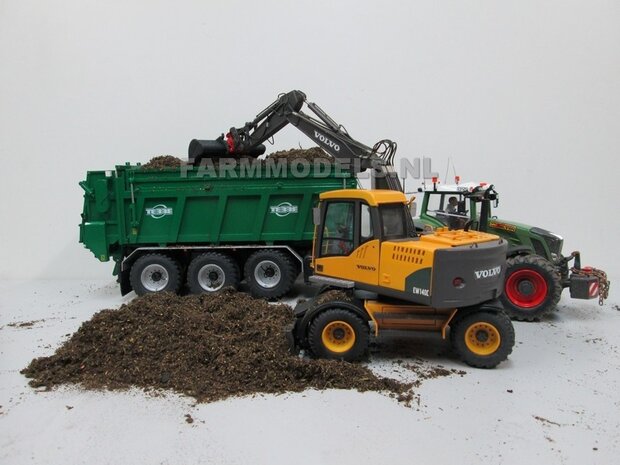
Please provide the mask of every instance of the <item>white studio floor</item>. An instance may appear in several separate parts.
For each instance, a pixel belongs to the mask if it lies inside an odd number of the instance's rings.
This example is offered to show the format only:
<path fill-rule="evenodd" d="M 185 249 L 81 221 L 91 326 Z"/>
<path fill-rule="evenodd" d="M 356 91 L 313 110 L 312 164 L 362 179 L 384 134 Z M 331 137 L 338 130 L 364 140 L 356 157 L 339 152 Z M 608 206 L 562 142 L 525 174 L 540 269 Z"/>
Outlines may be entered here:
<path fill-rule="evenodd" d="M 466 370 L 466 375 L 425 380 L 416 390 L 416 401 L 410 409 L 381 394 L 331 390 L 249 398 L 234 398 L 211 404 L 194 404 L 193 399 L 169 393 L 156 398 L 137 389 L 124 392 L 88 392 L 71 386 L 48 392 L 35 392 L 19 372 L 34 357 L 50 354 L 91 315 L 102 308 L 115 308 L 133 296 L 122 297 L 112 281 L 17 281 L 0 283 L 0 462 L 4 465 L 41 464 L 256 464 L 479 464 L 616 464 L 620 451 L 620 312 L 613 295 L 603 308 L 594 301 L 570 301 L 566 291 L 558 311 L 540 323 L 515 323 L 517 342 L 509 361 L 490 371 L 466 367 L 451 356 L 446 343 L 436 336 L 414 337 L 402 334 L 377 341 L 388 350 L 372 353 L 370 367 L 377 373 L 415 380 L 415 374 L 399 368 L 394 359 L 422 358 L 427 365 Z M 400 353 L 389 349 L 394 340 L 411 340 L 411 347 Z M 195 422 L 187 424 L 185 414 L 191 414 Z M 18 326 L 33 321 L 32 326 Z"/>

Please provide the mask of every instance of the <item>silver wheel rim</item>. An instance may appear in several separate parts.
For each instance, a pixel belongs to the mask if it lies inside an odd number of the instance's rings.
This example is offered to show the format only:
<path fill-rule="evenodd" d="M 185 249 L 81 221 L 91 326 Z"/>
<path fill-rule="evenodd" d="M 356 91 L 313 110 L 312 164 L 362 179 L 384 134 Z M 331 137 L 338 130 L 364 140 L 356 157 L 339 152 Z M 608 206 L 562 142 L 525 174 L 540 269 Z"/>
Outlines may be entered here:
<path fill-rule="evenodd" d="M 209 292 L 213 292 L 219 290 L 224 286 L 225 280 L 225 274 L 222 268 L 215 264 L 208 264 L 199 269 L 197 277 L 198 283 L 202 289 Z"/>
<path fill-rule="evenodd" d="M 254 269 L 254 277 L 257 284 L 263 288 L 270 289 L 275 287 L 281 282 L 282 275 L 280 267 L 274 262 L 270 260 L 264 260 L 259 262 Z"/>
<path fill-rule="evenodd" d="M 169 282 L 169 274 L 165 267 L 159 264 L 149 264 L 141 271 L 141 283 L 146 290 L 150 292 L 159 292 L 166 288 Z"/>

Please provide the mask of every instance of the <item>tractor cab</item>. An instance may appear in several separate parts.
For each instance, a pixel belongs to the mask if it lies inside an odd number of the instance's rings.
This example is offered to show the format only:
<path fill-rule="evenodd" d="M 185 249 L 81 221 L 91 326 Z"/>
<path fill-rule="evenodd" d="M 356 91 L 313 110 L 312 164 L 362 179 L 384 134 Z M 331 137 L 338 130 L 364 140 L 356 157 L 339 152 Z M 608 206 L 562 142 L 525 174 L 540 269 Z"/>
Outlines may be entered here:
<path fill-rule="evenodd" d="M 486 183 L 480 183 L 468 182 L 468 183 L 449 185 L 438 185 L 434 182 L 432 187 L 427 186 L 417 189 L 424 194 L 421 201 L 420 215 L 413 221 L 418 232 L 427 231 L 440 227 L 446 227 L 452 230 L 463 229 L 471 220 L 472 224 L 478 222 L 481 216 L 485 190 L 487 189 Z M 498 194 L 494 192 L 494 206 L 498 205 Z M 487 203 L 487 213 L 490 218 L 491 203 Z"/>
<path fill-rule="evenodd" d="M 518 222 L 498 218 L 492 210 L 499 205 L 499 194 L 495 191 L 493 186 L 483 182 L 468 182 L 459 184 L 443 185 L 434 182 L 432 186 L 427 186 L 417 189 L 423 195 L 420 208 L 417 215 L 413 220 L 417 232 L 422 233 L 431 231 L 437 228 L 460 229 L 464 228 L 493 233 L 503 237 L 508 243 L 509 255 L 524 253 L 534 253 L 553 263 L 560 263 L 562 259 L 561 251 L 563 241 L 562 237 L 546 230 Z"/>

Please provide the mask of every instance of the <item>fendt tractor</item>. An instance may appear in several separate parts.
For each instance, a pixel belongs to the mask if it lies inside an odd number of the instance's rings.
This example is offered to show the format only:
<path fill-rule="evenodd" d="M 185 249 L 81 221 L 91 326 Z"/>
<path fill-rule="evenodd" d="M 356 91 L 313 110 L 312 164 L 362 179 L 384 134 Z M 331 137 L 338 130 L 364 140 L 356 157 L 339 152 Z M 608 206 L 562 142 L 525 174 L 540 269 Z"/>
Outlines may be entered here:
<path fill-rule="evenodd" d="M 350 360 L 360 358 L 367 348 L 369 333 L 392 329 L 440 331 L 444 338 L 449 326 L 452 343 L 465 362 L 478 367 L 493 367 L 508 357 L 514 344 L 514 329 L 497 300 L 502 290 L 507 242 L 498 236 L 482 232 L 437 230 L 421 237 L 417 234 L 401 184 L 392 166 L 397 144 L 385 139 L 370 147 L 359 142 L 300 91 L 283 94 L 252 121 L 214 140 L 191 140 L 189 147 L 190 166 L 151 171 L 136 165 L 117 166 L 114 172 L 94 171 L 80 185 L 85 190 L 80 239 L 102 262 L 113 259 L 123 295 L 133 290 L 138 294 L 179 290 L 184 283 L 194 293 L 214 292 L 246 280 L 252 295 L 275 299 L 289 291 L 297 275 L 303 270 L 306 280 L 322 285 L 316 297 L 296 308 L 296 322 L 290 338 L 294 346 L 306 348 L 317 356 Z M 275 178 L 267 176 L 268 165 L 258 165 L 242 176 L 243 165 L 217 172 L 200 170 L 204 162 L 228 157 L 254 159 L 266 152 L 263 143 L 288 124 L 295 126 L 334 158 L 341 170 L 333 166 L 327 176 L 294 176 L 289 167 Z M 356 175 L 372 168 L 372 190 L 357 189 Z M 306 103 L 316 119 L 300 110 Z M 336 289 L 343 292 L 332 294 L 325 292 Z"/>
<path fill-rule="evenodd" d="M 563 237 L 544 229 L 499 218 L 493 215 L 492 208 L 498 208 L 499 195 L 492 185 L 486 183 L 460 182 L 460 177 L 456 176 L 454 185 L 441 185 L 435 177 L 429 184 L 417 189 L 423 194 L 419 214 L 414 220 L 418 231 L 431 230 L 436 228 L 471 229 L 496 234 L 508 241 L 507 264 L 504 289 L 500 299 L 507 314 L 514 319 L 530 321 L 537 319 L 555 308 L 559 301 L 564 288 L 570 288 L 570 298 L 581 299 L 598 298 L 601 305 L 608 294 L 609 282 L 604 272 L 595 268 L 581 266 L 580 253 L 576 251 L 566 256 L 562 255 Z M 569 263 L 574 260 L 573 266 L 569 268 Z"/>

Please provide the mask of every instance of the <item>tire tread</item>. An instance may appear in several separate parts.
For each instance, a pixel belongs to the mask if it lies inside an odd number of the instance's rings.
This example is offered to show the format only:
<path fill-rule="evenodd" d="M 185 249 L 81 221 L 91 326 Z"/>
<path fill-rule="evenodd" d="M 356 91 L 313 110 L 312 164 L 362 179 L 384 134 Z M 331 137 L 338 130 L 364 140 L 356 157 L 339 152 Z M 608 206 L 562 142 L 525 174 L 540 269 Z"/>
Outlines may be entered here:
<path fill-rule="evenodd" d="M 148 253 L 139 257 L 132 265 L 130 271 L 130 283 L 137 295 L 141 296 L 152 292 L 146 290 L 142 285 L 140 279 L 141 270 L 144 266 L 155 263 L 159 263 L 168 268 L 169 276 L 169 283 L 168 288 L 157 292 L 171 292 L 178 293 L 181 287 L 182 282 L 181 275 L 181 269 L 177 260 L 161 253 Z"/>
<path fill-rule="evenodd" d="M 260 298 L 275 299 L 282 297 L 290 291 L 299 273 L 289 254 L 280 251 L 275 249 L 262 249 L 253 253 L 247 260 L 244 266 L 244 275 L 252 296 Z M 266 259 L 272 260 L 280 265 L 282 277 L 281 282 L 275 287 L 271 289 L 266 289 L 258 285 L 254 280 L 254 264 Z"/>
<path fill-rule="evenodd" d="M 507 259 L 507 274 L 512 269 L 516 267 L 523 268 L 540 269 L 544 271 L 543 275 L 549 289 L 547 296 L 543 302 L 537 307 L 529 309 L 525 309 L 515 306 L 508 298 L 505 291 L 501 295 L 500 299 L 508 316 L 519 321 L 532 321 L 537 320 L 555 309 L 560 300 L 563 289 L 560 275 L 555 266 L 543 257 L 535 254 L 530 254 L 526 255 L 518 255 Z M 547 276 L 551 277 L 548 280 Z"/>
<path fill-rule="evenodd" d="M 460 359 L 469 365 L 478 368 L 493 368 L 503 361 L 507 359 L 512 352 L 515 341 L 515 336 L 514 327 L 511 322 L 509 317 L 502 311 L 495 312 L 487 311 L 477 311 L 466 314 L 450 323 L 450 340 L 453 348 L 457 353 Z M 464 342 L 464 329 L 477 321 L 486 321 L 491 323 L 499 330 L 501 339 L 500 346 L 496 352 L 490 355 L 482 356 L 471 353 Z"/>
<path fill-rule="evenodd" d="M 237 288 L 240 280 L 240 273 L 236 262 L 228 255 L 217 252 L 205 252 L 193 258 L 188 267 L 187 274 L 187 281 L 189 289 L 192 294 L 208 293 L 199 285 L 197 278 L 197 271 L 209 261 L 216 263 L 222 268 L 226 276 L 225 280 L 228 282 L 221 288 L 230 287 Z"/>

